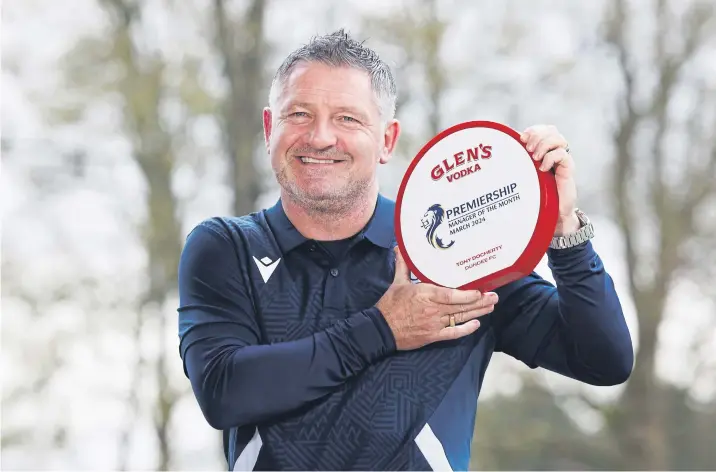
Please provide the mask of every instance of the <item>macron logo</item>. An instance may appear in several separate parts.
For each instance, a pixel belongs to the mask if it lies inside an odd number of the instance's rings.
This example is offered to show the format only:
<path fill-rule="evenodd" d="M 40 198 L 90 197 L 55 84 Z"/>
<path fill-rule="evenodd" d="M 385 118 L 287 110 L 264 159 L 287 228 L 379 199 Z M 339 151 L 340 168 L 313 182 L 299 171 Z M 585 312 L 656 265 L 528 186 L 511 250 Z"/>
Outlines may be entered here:
<path fill-rule="evenodd" d="M 263 279 L 266 284 L 275 270 L 277 266 L 280 261 L 280 258 L 272 262 L 268 257 L 264 257 L 260 260 L 253 256 L 252 256 Z"/>

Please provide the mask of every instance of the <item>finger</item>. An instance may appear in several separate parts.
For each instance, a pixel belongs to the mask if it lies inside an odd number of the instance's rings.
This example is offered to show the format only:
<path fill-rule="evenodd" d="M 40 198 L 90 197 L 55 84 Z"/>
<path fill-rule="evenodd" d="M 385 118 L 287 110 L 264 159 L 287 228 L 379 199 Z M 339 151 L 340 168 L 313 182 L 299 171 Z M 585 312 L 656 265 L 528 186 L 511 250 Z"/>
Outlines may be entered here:
<path fill-rule="evenodd" d="M 441 315 L 440 319 L 443 326 L 448 326 L 451 315 L 455 317 L 455 323 L 460 324 L 472 319 L 478 318 L 494 311 L 495 304 L 491 302 L 494 298 L 489 298 L 490 302 L 483 302 L 471 306 L 460 311 L 454 311 L 450 313 L 446 313 Z"/>
<path fill-rule="evenodd" d="M 464 312 L 469 310 L 478 309 L 494 305 L 498 302 L 499 298 L 495 292 L 486 292 L 479 297 L 476 301 L 462 304 L 447 304 L 442 307 L 442 314 L 446 315 Z"/>
<path fill-rule="evenodd" d="M 438 333 L 436 337 L 436 341 L 454 340 L 471 334 L 475 332 L 480 326 L 480 322 L 477 320 L 471 320 L 466 323 L 452 327 L 448 327 L 441 329 Z"/>
<path fill-rule="evenodd" d="M 441 287 L 435 287 L 434 293 L 433 293 L 431 298 L 434 302 L 445 305 L 464 305 L 478 302 L 482 296 L 481 292 L 474 290 L 466 290 L 452 289 Z"/>
<path fill-rule="evenodd" d="M 530 136 L 536 132 L 538 127 L 536 126 L 530 126 L 523 131 L 520 136 L 520 140 L 524 143 L 526 144 L 529 140 Z"/>
<path fill-rule="evenodd" d="M 565 161 L 568 156 L 565 150 L 561 148 L 548 152 L 542 161 L 539 170 L 544 172 L 549 170 Z"/>
<path fill-rule="evenodd" d="M 549 152 L 553 150 L 557 149 L 561 147 L 566 147 L 567 143 L 561 135 L 550 135 L 541 140 L 537 145 L 534 151 L 532 156 L 535 161 L 539 161 Z"/>
<path fill-rule="evenodd" d="M 542 126 L 534 126 L 527 129 L 523 134 L 524 139 L 523 140 L 525 146 L 529 152 L 533 152 L 538 144 L 546 134 Z"/>
<path fill-rule="evenodd" d="M 488 314 L 494 312 L 494 305 L 487 305 L 485 306 L 477 307 L 454 315 L 456 323 L 461 324 Z M 445 323 L 445 325 L 449 325 L 449 317 L 448 319 L 448 323 Z"/>
<path fill-rule="evenodd" d="M 485 292 L 480 298 L 477 302 L 472 304 L 464 305 L 463 311 L 468 310 L 482 308 L 494 305 L 498 302 L 499 298 L 496 292 Z"/>
<path fill-rule="evenodd" d="M 395 257 L 395 268 L 394 283 L 410 283 L 409 269 L 403 258 L 402 254 L 398 246 L 394 247 Z"/>

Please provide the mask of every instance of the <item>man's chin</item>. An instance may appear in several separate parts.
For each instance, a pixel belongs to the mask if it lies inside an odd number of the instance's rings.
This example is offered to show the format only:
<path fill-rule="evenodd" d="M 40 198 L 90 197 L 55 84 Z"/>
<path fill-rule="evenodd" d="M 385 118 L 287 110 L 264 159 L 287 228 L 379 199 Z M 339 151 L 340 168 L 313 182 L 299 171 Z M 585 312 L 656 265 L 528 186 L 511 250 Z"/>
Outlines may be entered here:
<path fill-rule="evenodd" d="M 303 199 L 317 202 L 324 201 L 338 200 L 349 197 L 354 193 L 356 189 L 352 189 L 350 185 L 345 185 L 344 183 L 336 184 L 336 182 L 329 182 L 310 181 L 306 182 L 297 182 L 290 186 L 294 189 L 294 193 L 302 195 Z"/>
<path fill-rule="evenodd" d="M 311 211 L 324 213 L 335 212 L 343 212 L 347 209 L 352 207 L 357 197 L 354 192 L 351 192 L 346 189 L 333 189 L 327 192 L 325 188 L 319 189 L 294 189 L 288 192 L 295 201 L 307 210 Z"/>
<path fill-rule="evenodd" d="M 330 208 L 333 206 L 342 206 L 343 202 L 350 201 L 353 199 L 348 194 L 340 192 L 327 192 L 324 191 L 320 192 L 302 192 L 300 199 L 307 204 L 319 208 Z"/>
<path fill-rule="evenodd" d="M 279 183 L 287 197 L 307 210 L 321 212 L 343 212 L 355 206 L 358 202 L 370 189 L 370 182 L 332 181 L 306 179 L 289 179 L 284 175 L 279 175 Z"/>

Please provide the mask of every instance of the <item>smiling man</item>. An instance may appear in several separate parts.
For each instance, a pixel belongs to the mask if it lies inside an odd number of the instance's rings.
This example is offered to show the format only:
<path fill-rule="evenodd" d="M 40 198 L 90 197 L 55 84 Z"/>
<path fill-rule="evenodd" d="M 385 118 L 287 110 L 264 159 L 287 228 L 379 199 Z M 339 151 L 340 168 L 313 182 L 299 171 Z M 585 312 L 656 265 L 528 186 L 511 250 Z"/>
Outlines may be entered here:
<path fill-rule="evenodd" d="M 560 199 L 560 217 L 548 256 L 556 287 L 534 273 L 488 294 L 414 283 L 396 245 L 393 223 L 394 203 L 379 193 L 377 166 L 389 162 L 401 131 L 395 116 L 396 87 L 390 70 L 373 51 L 341 31 L 314 39 L 288 56 L 277 72 L 263 117 L 266 149 L 282 193 L 274 206 L 248 215 L 207 219 L 195 227 L 187 239 L 179 267 L 179 331 L 181 359 L 201 410 L 211 427 L 223 430 L 229 470 L 467 470 L 478 396 L 492 352 L 503 352 L 533 368 L 542 367 L 591 385 L 612 385 L 624 382 L 631 372 L 633 357 L 631 340 L 612 280 L 591 245 L 592 225 L 576 205 L 575 168 L 564 138 L 551 126 L 536 126 L 524 131 L 523 140 L 543 169 L 555 171 Z"/>

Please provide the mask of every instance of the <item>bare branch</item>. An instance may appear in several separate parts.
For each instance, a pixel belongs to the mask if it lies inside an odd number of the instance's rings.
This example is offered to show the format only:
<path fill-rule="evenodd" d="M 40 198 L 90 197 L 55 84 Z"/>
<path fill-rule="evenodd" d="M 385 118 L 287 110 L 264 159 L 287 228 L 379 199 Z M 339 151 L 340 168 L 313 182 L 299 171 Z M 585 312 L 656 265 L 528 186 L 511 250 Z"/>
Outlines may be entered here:
<path fill-rule="evenodd" d="M 632 228 L 634 217 L 629 199 L 627 184 L 631 175 L 633 166 L 633 156 L 631 148 L 632 141 L 640 115 L 635 108 L 635 76 L 627 48 L 625 34 L 627 28 L 624 0 L 614 0 L 612 4 L 612 15 L 607 24 L 607 41 L 615 47 L 620 68 L 624 81 L 624 108 L 621 112 L 619 123 L 615 131 L 616 157 L 612 180 L 615 198 L 616 216 L 618 223 L 624 234 L 626 259 L 629 270 L 628 274 L 630 288 L 632 293 L 636 293 L 640 290 L 636 283 L 635 270 L 639 264 L 635 247 L 636 243 Z"/>
<path fill-rule="evenodd" d="M 130 3 L 126 0 L 101 0 L 107 10 L 112 12 L 120 21 L 123 26 L 127 27 L 140 18 L 141 10 L 139 3 Z"/>
<path fill-rule="evenodd" d="M 693 204 L 712 195 L 712 187 L 704 188 L 695 184 L 714 174 L 709 158 L 707 166 L 698 166 L 699 170 L 711 172 L 700 175 L 689 169 L 683 172 L 684 183 L 692 200 L 682 198 L 684 187 L 670 186 L 668 177 L 669 151 L 666 140 L 674 124 L 669 114 L 670 104 L 677 89 L 683 82 L 685 72 L 703 43 L 704 34 L 709 15 L 704 15 L 705 7 L 691 7 L 682 20 L 684 40 L 680 49 L 672 51 L 672 37 L 668 33 L 673 30 L 674 21 L 666 0 L 656 0 L 654 8 L 657 29 L 652 39 L 655 53 L 656 85 L 646 106 L 637 109 L 636 101 L 637 93 L 635 67 L 630 55 L 639 53 L 637 46 L 630 46 L 626 39 L 627 27 L 627 0 L 612 0 L 606 40 L 614 47 L 624 81 L 624 97 L 621 104 L 619 119 L 614 135 L 617 159 L 613 171 L 614 205 L 617 221 L 625 237 L 627 273 L 632 296 L 639 315 L 639 347 L 635 367 L 619 407 L 622 418 L 610 415 L 609 426 L 626 461 L 626 468 L 644 467 L 661 470 L 669 463 L 669 439 L 665 428 L 668 420 L 664 412 L 664 390 L 654 380 L 659 326 L 664 314 L 665 302 L 673 278 L 686 267 L 687 246 L 702 247 L 694 242 L 695 206 L 685 207 L 684 203 Z M 633 144 L 644 145 L 648 142 L 636 143 L 638 130 L 654 127 L 655 132 L 644 161 L 650 164 L 648 173 L 634 171 L 637 151 Z M 657 224 L 657 244 L 654 253 L 642 255 L 636 251 L 637 236 L 647 236 L 645 211 Z M 693 145 L 702 144 L 710 130 L 700 123 L 690 127 Z M 635 277 L 649 267 L 650 280 L 642 282 Z M 640 195 L 638 188 L 646 184 L 647 195 Z M 701 113 L 707 114 L 704 103 L 698 103 Z M 623 431 L 626 424 L 631 426 L 630 431 Z"/>
<path fill-rule="evenodd" d="M 141 349 L 141 337 L 144 325 L 144 316 L 142 308 L 138 307 L 136 311 L 137 314 L 132 337 L 132 342 L 136 355 L 129 392 L 127 400 L 129 411 L 126 424 L 120 434 L 118 458 L 119 462 L 118 470 L 123 471 L 128 470 L 128 462 L 130 458 L 129 450 L 132 431 L 139 420 L 140 412 L 140 401 L 139 394 L 146 361 Z"/>
<path fill-rule="evenodd" d="M 712 27 L 716 26 L 714 19 L 716 16 L 716 4 L 713 2 L 695 2 L 684 17 L 684 25 L 681 29 L 685 32 L 685 43 L 683 52 L 683 56 L 688 59 L 692 58 L 700 46 L 706 42 L 707 35 L 714 32 L 708 30 L 707 27 L 710 23 Z"/>
<path fill-rule="evenodd" d="M 661 291 L 668 283 L 674 268 L 678 266 L 677 249 L 685 238 L 693 231 L 692 221 L 688 216 L 691 210 L 675 203 L 680 201 L 674 190 L 667 185 L 666 168 L 668 151 L 666 147 L 667 130 L 669 125 L 668 106 L 674 93 L 674 89 L 686 65 L 695 52 L 706 20 L 695 16 L 698 7 L 692 7 L 687 15 L 686 38 L 683 50 L 678 53 L 667 54 L 665 45 L 668 37 L 669 25 L 673 23 L 672 17 L 668 14 L 665 0 L 658 0 L 657 5 L 657 19 L 659 26 L 655 39 L 656 57 L 659 72 L 657 89 L 649 113 L 656 121 L 656 129 L 652 145 L 653 166 L 651 170 L 649 188 L 651 204 L 655 214 L 660 215 L 659 248 L 659 265 L 656 269 L 656 287 Z M 682 224 L 673 224 L 677 219 Z"/>
<path fill-rule="evenodd" d="M 689 184 L 690 191 L 686 197 L 682 207 L 684 211 L 693 213 L 694 209 L 702 203 L 707 197 L 716 193 L 716 156 L 716 143 L 712 139 L 710 152 L 707 156 L 706 163 L 702 169 L 697 167 L 695 170 L 689 173 L 691 177 Z"/>

